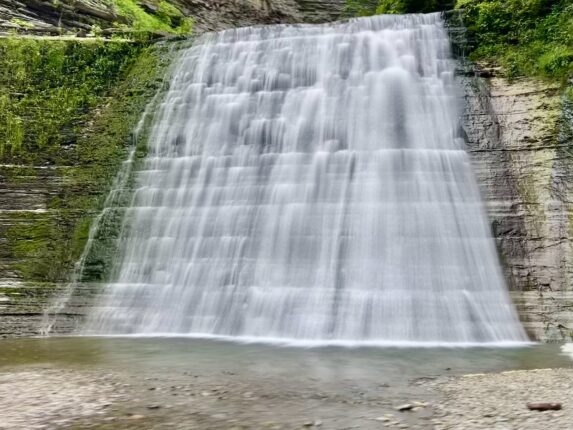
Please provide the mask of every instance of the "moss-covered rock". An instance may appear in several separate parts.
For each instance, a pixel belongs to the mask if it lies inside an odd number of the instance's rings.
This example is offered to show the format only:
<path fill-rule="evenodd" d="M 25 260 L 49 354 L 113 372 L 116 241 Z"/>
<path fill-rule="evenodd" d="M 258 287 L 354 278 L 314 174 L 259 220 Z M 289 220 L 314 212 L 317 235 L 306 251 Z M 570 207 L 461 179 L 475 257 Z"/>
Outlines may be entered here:
<path fill-rule="evenodd" d="M 4 210 L 0 220 L 0 239 L 6 244 L 4 253 L 0 257 L 0 278 L 14 278 L 25 281 L 60 282 L 67 280 L 85 245 L 91 221 L 101 210 L 113 180 L 131 144 L 131 133 L 141 116 L 146 104 L 161 86 L 168 60 L 165 54 L 168 48 L 160 45 L 147 46 L 125 41 L 37 40 L 15 39 L 0 39 L 0 99 L 5 101 L 0 106 L 0 194 Z"/>

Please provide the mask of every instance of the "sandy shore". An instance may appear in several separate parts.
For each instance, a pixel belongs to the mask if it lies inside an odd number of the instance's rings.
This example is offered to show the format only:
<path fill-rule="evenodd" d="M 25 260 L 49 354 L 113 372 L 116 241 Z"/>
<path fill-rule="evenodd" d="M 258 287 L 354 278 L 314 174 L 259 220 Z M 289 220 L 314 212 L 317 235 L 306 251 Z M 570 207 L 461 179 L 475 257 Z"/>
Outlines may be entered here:
<path fill-rule="evenodd" d="M 232 375 L 225 375 L 227 382 L 220 386 L 221 380 L 189 374 L 158 378 L 125 374 L 112 374 L 94 371 L 20 367 L 9 372 L 4 369 L 0 375 L 0 430 L 39 429 L 318 429 L 378 429 L 382 428 L 443 429 L 564 429 L 573 429 L 573 369 L 546 369 L 411 380 L 408 389 L 401 395 L 393 391 L 390 396 L 364 396 L 350 389 L 344 394 L 334 394 L 315 386 L 269 386 L 263 381 L 233 382 Z M 527 410 L 527 402 L 559 402 L 564 405 L 561 411 L 536 412 Z M 395 407 L 409 405 L 406 411 L 398 411 Z"/>

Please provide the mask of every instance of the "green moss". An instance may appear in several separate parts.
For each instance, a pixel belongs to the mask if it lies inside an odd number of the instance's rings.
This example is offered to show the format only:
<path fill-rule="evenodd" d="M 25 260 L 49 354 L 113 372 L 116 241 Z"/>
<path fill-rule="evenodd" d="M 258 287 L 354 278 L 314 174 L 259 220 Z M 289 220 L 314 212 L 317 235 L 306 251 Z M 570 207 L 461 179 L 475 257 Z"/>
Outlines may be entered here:
<path fill-rule="evenodd" d="M 14 270 L 26 281 L 58 282 L 67 280 L 85 245 L 92 220 L 99 213 L 114 178 L 131 144 L 131 132 L 137 123 L 147 103 L 160 87 L 169 58 L 166 46 L 149 46 L 123 41 L 64 41 L 58 40 L 0 39 L 0 142 L 2 150 L 0 162 L 9 166 L 0 169 L 0 180 L 9 185 L 26 182 L 26 187 L 45 189 L 47 212 L 14 212 L 10 222 L 13 226 L 6 232 L 8 256 L 16 262 L 9 269 Z"/>
<path fill-rule="evenodd" d="M 376 14 L 393 14 L 416 13 L 424 13 L 451 9 L 454 5 L 454 0 L 347 0 L 346 5 L 346 10 L 349 15 L 354 16 L 366 16 Z"/>
<path fill-rule="evenodd" d="M 407 9 L 407 5 L 405 0 L 381 0 L 381 1 L 376 10 L 376 14 L 399 14 L 406 13 Z"/>
<path fill-rule="evenodd" d="M 6 38 L 0 40 L 0 161 L 24 164 L 60 164 L 68 158 L 69 147 L 75 144 L 75 128 L 81 126 L 86 112 L 95 106 L 129 65 L 130 60 L 141 50 L 137 45 L 123 42 L 41 40 L 34 39 Z"/>
<path fill-rule="evenodd" d="M 129 23 L 128 25 L 118 24 L 118 27 L 128 30 L 135 30 L 147 32 L 161 32 L 173 34 L 186 35 L 191 33 L 192 29 L 192 19 L 184 16 L 178 8 L 164 0 L 157 2 L 149 2 L 156 7 L 155 13 L 150 13 L 145 10 L 135 1 L 130 0 L 114 0 L 114 5 L 117 10 L 118 14 L 127 19 Z"/>
<path fill-rule="evenodd" d="M 27 21 L 20 19 L 16 18 L 12 18 L 10 21 L 10 22 L 19 26 L 23 28 L 25 28 L 29 29 L 34 27 L 34 24 L 29 21 Z"/>
<path fill-rule="evenodd" d="M 375 14 L 378 4 L 378 0 L 347 0 L 345 7 L 345 15 L 350 17 L 365 16 L 369 16 Z"/>

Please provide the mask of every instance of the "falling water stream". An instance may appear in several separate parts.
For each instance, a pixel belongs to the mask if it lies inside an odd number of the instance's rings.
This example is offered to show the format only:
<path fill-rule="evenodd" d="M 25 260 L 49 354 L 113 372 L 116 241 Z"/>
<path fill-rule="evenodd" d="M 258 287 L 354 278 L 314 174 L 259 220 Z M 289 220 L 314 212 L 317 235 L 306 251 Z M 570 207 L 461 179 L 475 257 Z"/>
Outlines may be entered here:
<path fill-rule="evenodd" d="M 128 216 L 124 242 L 115 277 L 83 329 L 89 334 L 182 335 L 317 344 L 511 343 L 527 340 L 509 299 L 480 195 L 460 133 L 459 100 L 448 38 L 440 14 L 397 16 L 378 16 L 325 25 L 284 25 L 235 29 L 203 36 L 182 54 L 174 69 L 170 87 L 157 114 L 150 139 L 148 156 L 138 176 L 138 184 Z"/>

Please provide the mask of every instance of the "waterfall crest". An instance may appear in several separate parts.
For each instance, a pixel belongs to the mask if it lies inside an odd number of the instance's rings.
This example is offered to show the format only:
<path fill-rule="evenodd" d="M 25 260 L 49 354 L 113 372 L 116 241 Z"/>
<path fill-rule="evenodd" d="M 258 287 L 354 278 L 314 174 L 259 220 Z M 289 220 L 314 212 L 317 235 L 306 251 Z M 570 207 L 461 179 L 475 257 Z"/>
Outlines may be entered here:
<path fill-rule="evenodd" d="M 85 333 L 204 336 L 325 343 L 472 343 L 525 341 L 525 336 L 509 299 L 488 223 L 459 129 L 459 102 L 448 38 L 439 14 L 363 18 L 329 25 L 276 26 L 244 28 L 204 35 L 177 61 L 169 90 L 155 120 L 143 169 L 138 174 L 138 186 L 128 216 L 128 227 L 115 279 L 108 287 L 101 304 L 88 319 Z"/>

